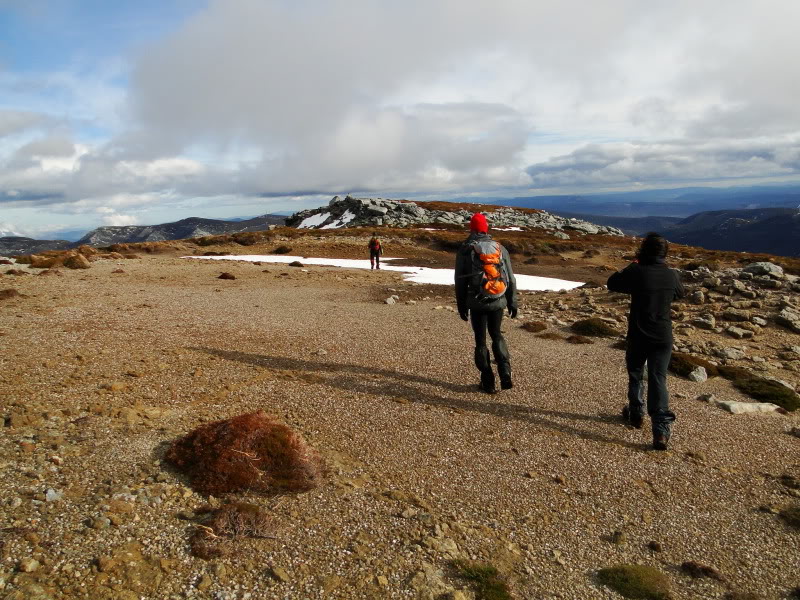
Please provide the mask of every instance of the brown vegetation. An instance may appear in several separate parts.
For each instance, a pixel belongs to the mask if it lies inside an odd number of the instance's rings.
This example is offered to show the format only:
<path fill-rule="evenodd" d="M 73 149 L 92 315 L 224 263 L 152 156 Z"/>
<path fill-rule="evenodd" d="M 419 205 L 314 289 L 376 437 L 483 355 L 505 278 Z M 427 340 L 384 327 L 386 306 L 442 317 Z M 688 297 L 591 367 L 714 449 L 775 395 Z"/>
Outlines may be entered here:
<path fill-rule="evenodd" d="M 529 321 L 521 325 L 521 328 L 529 332 L 534 333 L 538 333 L 547 329 L 547 324 L 541 321 Z"/>
<path fill-rule="evenodd" d="M 261 411 L 203 425 L 173 443 L 166 454 L 166 460 L 188 476 L 193 487 L 202 493 L 221 494 L 246 490 L 265 493 L 304 492 L 316 487 L 323 478 L 324 468 L 321 457 L 293 430 Z"/>

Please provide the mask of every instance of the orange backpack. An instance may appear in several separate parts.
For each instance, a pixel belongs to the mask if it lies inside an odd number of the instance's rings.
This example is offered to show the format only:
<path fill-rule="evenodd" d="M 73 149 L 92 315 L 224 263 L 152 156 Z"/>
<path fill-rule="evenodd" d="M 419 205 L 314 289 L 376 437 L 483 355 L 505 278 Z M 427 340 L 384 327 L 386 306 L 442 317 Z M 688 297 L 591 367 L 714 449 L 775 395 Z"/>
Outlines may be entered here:
<path fill-rule="evenodd" d="M 502 247 L 498 242 L 490 240 L 472 242 L 472 257 L 473 267 L 472 272 L 471 287 L 475 292 L 475 297 L 485 302 L 491 301 L 502 297 L 508 288 L 509 278 L 502 257 Z"/>

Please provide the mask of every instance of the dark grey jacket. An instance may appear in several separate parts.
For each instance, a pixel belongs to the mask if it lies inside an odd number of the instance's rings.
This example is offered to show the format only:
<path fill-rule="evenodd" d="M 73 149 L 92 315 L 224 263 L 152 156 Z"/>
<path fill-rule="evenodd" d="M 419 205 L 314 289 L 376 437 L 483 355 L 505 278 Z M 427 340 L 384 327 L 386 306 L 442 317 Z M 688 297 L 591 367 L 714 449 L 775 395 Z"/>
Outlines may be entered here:
<path fill-rule="evenodd" d="M 685 291 L 677 273 L 666 265 L 662 258 L 643 263 L 632 263 L 620 272 L 612 274 L 608 280 L 607 285 L 610 291 L 630 294 L 632 298 L 628 322 L 628 339 L 666 345 L 672 341 L 671 303 L 685 295 Z"/>
<path fill-rule="evenodd" d="M 477 297 L 478 290 L 471 289 L 473 270 L 472 252 L 471 243 L 475 241 L 487 241 L 492 239 L 490 235 L 484 234 L 471 233 L 469 237 L 462 243 L 456 255 L 455 274 L 455 290 L 458 310 L 461 315 L 468 309 L 484 312 L 488 312 L 506 309 L 517 309 L 517 295 L 516 282 L 507 250 L 501 245 L 501 255 L 504 266 L 509 279 L 507 290 L 503 297 L 487 302 L 480 301 Z"/>

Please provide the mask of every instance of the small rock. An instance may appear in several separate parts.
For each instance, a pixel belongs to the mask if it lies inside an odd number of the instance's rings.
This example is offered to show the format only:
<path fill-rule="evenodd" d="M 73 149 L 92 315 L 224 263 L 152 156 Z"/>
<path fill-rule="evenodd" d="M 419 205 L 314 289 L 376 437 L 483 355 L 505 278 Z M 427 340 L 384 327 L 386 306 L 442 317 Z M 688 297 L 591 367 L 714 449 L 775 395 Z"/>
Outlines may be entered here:
<path fill-rule="evenodd" d="M 288 573 L 284 568 L 280 567 L 273 567 L 267 571 L 267 575 L 273 579 L 280 582 L 285 583 L 290 581 L 290 577 Z"/>
<path fill-rule="evenodd" d="M 777 411 L 780 407 L 772 403 L 754 402 L 719 401 L 715 401 L 716 406 L 733 414 L 757 413 L 772 412 Z"/>
<path fill-rule="evenodd" d="M 656 552 L 662 552 L 663 550 L 663 546 L 660 542 L 656 541 L 651 541 L 648 543 L 648 547 L 651 551 Z"/>
<path fill-rule="evenodd" d="M 197 584 L 197 589 L 203 591 L 209 588 L 213 583 L 211 577 L 207 574 L 203 574 L 200 580 Z"/>
<path fill-rule="evenodd" d="M 396 301 L 394 297 L 389 297 L 384 300 L 384 303 L 388 305 L 392 305 L 396 303 Z"/>
<path fill-rule="evenodd" d="M 59 501 L 63 498 L 63 493 L 55 490 L 51 488 L 46 490 L 45 497 L 46 502 L 54 502 Z"/>
<path fill-rule="evenodd" d="M 236 278 L 234 275 L 228 272 L 222 272 L 218 277 L 218 279 L 229 280 L 235 280 Z"/>
<path fill-rule="evenodd" d="M 708 378 L 707 373 L 704 367 L 698 366 L 688 374 L 688 380 L 699 383 L 707 380 Z"/>
<path fill-rule="evenodd" d="M 21 559 L 19 565 L 19 569 L 21 572 L 30 573 L 35 571 L 39 568 L 40 564 L 38 560 L 28 557 Z"/>

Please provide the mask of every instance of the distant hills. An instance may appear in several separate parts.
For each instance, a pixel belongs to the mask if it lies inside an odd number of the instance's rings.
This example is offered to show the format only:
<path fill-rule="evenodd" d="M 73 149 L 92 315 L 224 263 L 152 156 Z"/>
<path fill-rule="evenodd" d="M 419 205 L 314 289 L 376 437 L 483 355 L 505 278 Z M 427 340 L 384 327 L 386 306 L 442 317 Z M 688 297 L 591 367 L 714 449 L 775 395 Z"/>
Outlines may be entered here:
<path fill-rule="evenodd" d="M 13 256 L 41 252 L 47 250 L 61 250 L 86 245 L 102 247 L 118 243 L 130 243 L 172 240 L 223 234 L 265 230 L 272 225 L 283 225 L 287 217 L 269 214 L 253 218 L 235 221 L 208 219 L 193 217 L 170 223 L 141 226 L 108 226 L 94 229 L 75 242 L 64 240 L 37 240 L 20 236 L 8 237 L 0 237 L 0 255 Z"/>
<path fill-rule="evenodd" d="M 650 231 L 659 232 L 672 242 L 715 250 L 742 251 L 789 256 L 800 256 L 800 208 L 759 208 L 754 209 L 707 211 L 698 213 L 683 219 L 672 217 L 617 217 L 563 212 L 559 212 L 559 216 L 579 218 L 601 225 L 616 227 L 628 235 L 642 235 Z"/>

